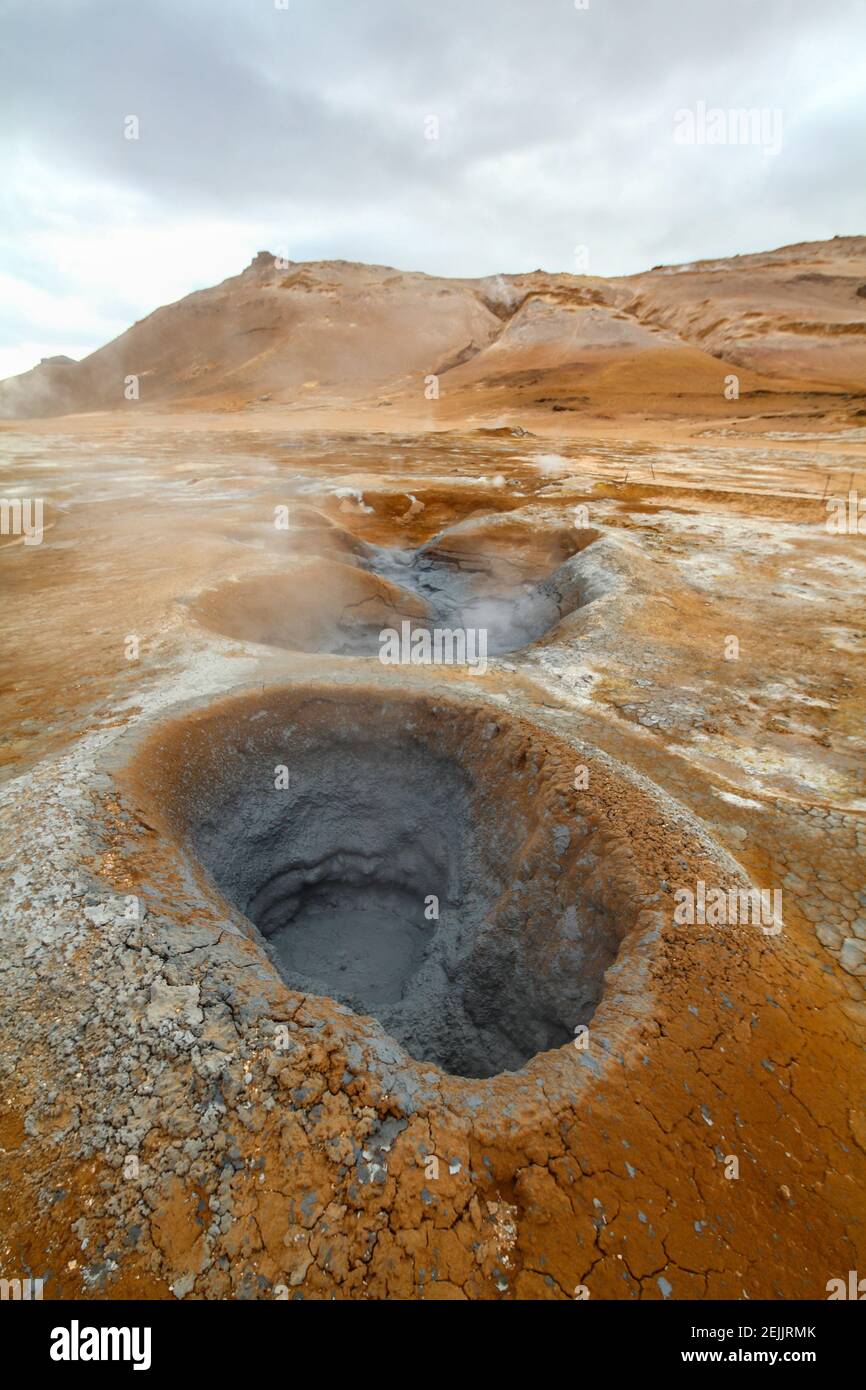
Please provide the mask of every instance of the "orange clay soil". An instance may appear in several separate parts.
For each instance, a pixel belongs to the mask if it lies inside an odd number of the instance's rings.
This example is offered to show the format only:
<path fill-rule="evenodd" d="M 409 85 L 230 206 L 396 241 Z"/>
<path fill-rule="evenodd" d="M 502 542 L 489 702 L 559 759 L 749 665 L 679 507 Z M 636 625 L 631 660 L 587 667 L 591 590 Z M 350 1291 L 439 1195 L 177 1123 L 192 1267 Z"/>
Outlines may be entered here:
<path fill-rule="evenodd" d="M 442 395 L 432 424 L 417 407 L 386 407 L 283 403 L 246 413 L 149 411 L 10 423 L 0 434 L 5 496 L 43 497 L 46 529 L 40 546 L 2 537 L 3 628 L 0 948 L 0 1275 L 45 1278 L 45 1297 L 632 1298 L 826 1298 L 828 1281 L 864 1267 L 866 940 L 862 534 L 828 530 L 826 497 L 866 491 L 866 469 L 852 386 L 838 378 L 830 405 L 795 383 L 773 422 L 743 399 L 676 419 L 579 417 L 537 405 L 461 412 Z M 253 766 L 269 798 L 280 766 L 303 788 L 311 749 L 346 750 L 345 804 L 358 749 L 421 750 L 412 786 L 423 845 L 463 824 L 459 799 L 422 822 L 456 767 L 465 778 L 479 865 L 462 898 L 498 875 L 489 928 L 449 978 L 451 991 L 489 1004 L 477 1027 L 538 1042 L 526 1065 L 478 1080 L 409 1053 L 377 1018 L 287 983 L 266 941 L 205 871 L 198 850 Z M 333 634 L 368 633 L 396 612 L 421 622 L 444 592 L 465 604 L 554 602 L 553 618 L 525 644 L 472 667 L 383 666 L 369 650 L 334 655 Z M 675 905 L 700 883 L 781 893 L 780 931 L 752 923 L 677 923 Z M 680 278 L 655 272 L 608 310 L 681 331 Z M 832 243 L 761 267 L 787 285 L 860 248 Z M 594 970 L 614 940 L 619 950 L 595 996 L 567 1005 L 581 948 Z M 218 844 L 228 864 L 259 853 L 243 818 Z M 820 315 L 779 301 L 774 311 L 807 346 Z M 749 371 L 769 371 L 778 321 L 747 353 Z M 543 325 L 533 319 L 514 342 L 539 342 Z M 477 991 L 506 958 L 499 992 Z M 731 352 L 722 327 L 706 340 Z M 375 815 L 349 817 L 366 834 Z"/>

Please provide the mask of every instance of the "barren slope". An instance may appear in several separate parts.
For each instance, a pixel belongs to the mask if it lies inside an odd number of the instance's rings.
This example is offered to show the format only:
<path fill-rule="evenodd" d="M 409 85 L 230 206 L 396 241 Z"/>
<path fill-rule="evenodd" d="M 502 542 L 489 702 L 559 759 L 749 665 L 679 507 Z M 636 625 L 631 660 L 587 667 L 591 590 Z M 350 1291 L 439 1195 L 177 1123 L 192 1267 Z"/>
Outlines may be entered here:
<path fill-rule="evenodd" d="M 626 310 L 641 322 L 665 328 L 720 358 L 772 376 L 846 384 L 860 391 L 866 374 L 866 237 L 840 237 L 826 243 L 805 243 L 765 253 L 675 267 L 659 267 L 619 283 L 635 291 Z"/>
<path fill-rule="evenodd" d="M 193 408 L 200 410 L 377 410 L 385 430 L 412 421 L 430 427 L 488 421 L 503 412 L 529 411 L 532 423 L 559 415 L 718 418 L 732 413 L 724 393 L 727 376 L 738 375 L 742 415 L 835 412 L 842 423 L 856 421 L 866 402 L 862 387 L 866 366 L 866 238 L 839 238 L 756 255 L 655 270 L 618 280 L 537 272 L 472 280 L 452 280 L 344 262 L 281 263 L 262 251 L 240 275 L 158 310 L 79 363 L 57 358 L 0 384 L 0 418 L 28 418 L 77 412 Z M 124 397 L 128 377 L 137 377 L 137 398 Z M 437 377 L 438 396 L 430 400 L 429 377 Z"/>

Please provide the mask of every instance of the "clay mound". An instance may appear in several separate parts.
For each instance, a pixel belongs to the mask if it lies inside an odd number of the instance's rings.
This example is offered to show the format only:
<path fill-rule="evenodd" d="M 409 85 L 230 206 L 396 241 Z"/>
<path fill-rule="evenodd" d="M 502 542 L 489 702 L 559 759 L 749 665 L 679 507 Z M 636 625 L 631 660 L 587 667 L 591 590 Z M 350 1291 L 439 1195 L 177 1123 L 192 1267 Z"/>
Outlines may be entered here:
<path fill-rule="evenodd" d="M 524 499 L 512 495 L 509 489 L 475 483 L 470 486 L 458 479 L 448 484 L 430 484 L 425 480 L 423 485 L 408 485 L 396 491 L 380 485 L 367 498 L 373 504 L 371 511 L 354 513 L 350 524 L 363 535 L 364 541 L 386 546 L 393 545 L 423 544 L 448 528 L 466 519 L 486 520 L 492 515 L 519 510 Z M 329 508 L 337 525 L 347 520 L 342 503 L 332 496 L 321 503 Z"/>
<path fill-rule="evenodd" d="M 449 385 L 499 380 L 518 380 L 524 371 L 546 372 L 553 368 L 577 370 L 590 367 L 607 356 L 620 356 L 652 349 L 662 345 L 682 344 L 676 335 L 643 324 L 622 310 L 609 292 L 604 298 L 599 291 L 588 299 L 586 291 L 551 286 L 528 292 L 493 344 L 450 373 Z"/>
<path fill-rule="evenodd" d="M 309 653 L 375 654 L 379 647 L 379 632 L 405 620 L 425 620 L 428 611 L 421 600 L 386 580 L 347 565 L 324 559 L 309 559 L 280 574 L 265 574 L 225 583 L 199 594 L 187 605 L 192 618 L 211 630 L 234 639 Z"/>
<path fill-rule="evenodd" d="M 458 566 L 476 574 L 486 582 L 495 585 L 503 580 L 533 582 L 547 578 L 553 570 L 594 542 L 600 533 L 596 530 L 558 525 L 545 527 L 529 524 L 519 519 L 486 517 L 482 519 L 473 518 L 449 530 L 423 547 L 420 553 L 427 557 Z"/>
<path fill-rule="evenodd" d="M 311 507 L 293 505 L 290 509 L 290 524 L 285 530 L 269 522 L 253 521 L 230 528 L 225 537 L 240 544 L 279 554 L 289 559 L 293 557 L 307 555 L 333 559 L 349 565 L 360 563 L 369 553 L 369 546 L 322 513 Z"/>

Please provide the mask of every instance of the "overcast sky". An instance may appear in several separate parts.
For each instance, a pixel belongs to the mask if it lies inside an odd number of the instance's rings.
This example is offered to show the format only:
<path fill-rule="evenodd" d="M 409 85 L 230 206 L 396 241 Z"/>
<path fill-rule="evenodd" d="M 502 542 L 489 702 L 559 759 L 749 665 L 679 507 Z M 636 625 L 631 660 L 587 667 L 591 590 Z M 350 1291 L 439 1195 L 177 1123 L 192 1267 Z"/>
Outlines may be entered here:
<path fill-rule="evenodd" d="M 866 2 L 851 0 L 590 0 L 586 10 L 569 0 L 0 0 L 0 378 L 54 354 L 85 355 L 158 306 L 239 272 L 262 247 L 296 260 L 342 257 L 449 275 L 584 268 L 574 249 L 585 246 L 589 272 L 607 275 L 866 230 Z M 782 142 L 681 144 L 683 109 L 700 118 L 700 102 L 708 109 L 760 108 L 781 124 Z M 130 115 L 138 118 L 138 140 L 125 138 Z"/>

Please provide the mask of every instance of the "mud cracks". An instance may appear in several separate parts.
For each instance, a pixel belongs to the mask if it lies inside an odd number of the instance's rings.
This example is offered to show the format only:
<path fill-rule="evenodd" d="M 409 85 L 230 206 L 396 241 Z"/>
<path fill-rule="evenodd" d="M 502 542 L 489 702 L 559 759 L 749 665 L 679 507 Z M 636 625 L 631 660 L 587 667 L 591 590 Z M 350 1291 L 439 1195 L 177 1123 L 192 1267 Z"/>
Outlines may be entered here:
<path fill-rule="evenodd" d="M 135 704 L 0 797 L 13 855 L 5 881 L 2 966 L 7 986 L 5 1106 L 22 1112 L 20 1132 L 4 1120 L 6 1230 L 33 1271 L 52 1270 L 51 1296 L 253 1297 L 444 1298 L 569 1298 L 584 1284 L 593 1298 L 822 1297 L 828 1276 L 862 1262 L 862 1119 L 850 1104 L 861 1006 L 835 999 L 825 963 L 788 928 L 780 939 L 748 927 L 673 926 L 676 885 L 745 886 L 747 878 L 718 842 L 734 845 L 757 883 L 775 883 L 777 870 L 761 860 L 771 808 L 715 795 L 661 740 L 556 683 L 558 673 L 590 670 L 593 644 L 625 641 L 628 613 L 643 614 L 656 576 L 612 530 L 566 536 L 547 502 L 525 519 L 436 516 L 437 537 L 388 525 L 378 493 L 362 539 L 314 517 L 285 536 L 263 523 L 260 503 L 208 545 L 188 581 L 199 595 L 172 628 L 181 660 L 135 685 Z M 503 594 L 519 561 L 518 588 L 569 579 L 579 604 L 511 663 L 493 661 L 484 679 L 449 670 L 385 670 L 364 647 L 338 655 L 316 656 L 342 610 L 319 580 L 337 568 L 353 603 L 377 586 L 384 613 L 410 601 L 436 611 L 420 580 L 427 558 L 475 600 Z M 224 604 L 254 578 L 257 612 L 269 601 L 268 625 L 223 624 Z M 780 822 L 792 867 L 802 866 L 794 817 Z M 634 665 L 656 651 L 642 622 Z M 740 1181 L 725 1179 L 727 1156 L 739 1157 Z M 296 624 L 286 643 L 270 622 Z M 214 572 L 237 580 L 200 589 Z"/>

